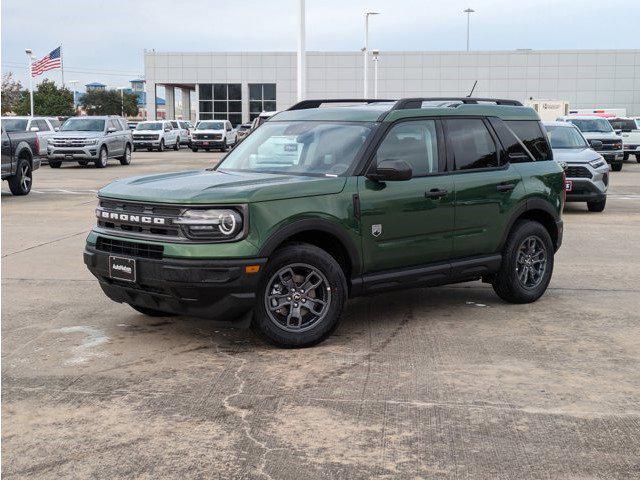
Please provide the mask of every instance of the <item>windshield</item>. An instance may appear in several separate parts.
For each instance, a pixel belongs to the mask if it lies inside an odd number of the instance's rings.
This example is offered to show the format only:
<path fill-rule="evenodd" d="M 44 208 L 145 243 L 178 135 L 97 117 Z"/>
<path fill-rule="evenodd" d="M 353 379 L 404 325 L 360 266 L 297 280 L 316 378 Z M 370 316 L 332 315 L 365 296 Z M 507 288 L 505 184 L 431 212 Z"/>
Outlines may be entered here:
<path fill-rule="evenodd" d="M 579 119 L 573 118 L 568 120 L 569 122 L 574 124 L 583 132 L 587 132 L 608 133 L 614 131 L 610 124 L 606 119 Z"/>
<path fill-rule="evenodd" d="M 252 127 L 249 125 L 241 125 L 236 128 L 240 131 L 242 131 L 248 130 Z"/>
<path fill-rule="evenodd" d="M 546 128 L 551 145 L 553 149 L 581 149 L 588 148 L 588 145 L 578 130 L 572 126 L 546 126 Z"/>
<path fill-rule="evenodd" d="M 204 121 L 200 121 L 196 127 L 196 130 L 223 130 L 224 128 L 224 123 L 222 122 Z"/>
<path fill-rule="evenodd" d="M 81 118 L 71 118 L 64 123 L 60 129 L 62 131 L 93 131 L 98 132 L 104 130 L 105 120 L 101 119 Z"/>
<path fill-rule="evenodd" d="M 617 130 L 621 130 L 624 132 L 630 132 L 633 130 L 637 129 L 636 122 L 632 119 L 608 119 L 613 128 Z"/>
<path fill-rule="evenodd" d="M 219 166 L 219 170 L 230 171 L 236 170 L 269 173 L 280 173 L 296 175 L 317 175 L 336 176 L 344 174 L 352 164 L 356 156 L 372 130 L 370 124 L 352 124 L 333 122 L 280 122 L 275 121 L 266 123 L 250 135 L 232 151 Z"/>
<path fill-rule="evenodd" d="M 136 130 L 162 130 L 162 123 L 160 122 L 143 122 L 145 123 L 140 123 L 136 126 Z"/>
<path fill-rule="evenodd" d="M 2 119 L 2 126 L 6 132 L 17 132 L 26 131 L 27 124 L 28 120 L 26 119 Z"/>

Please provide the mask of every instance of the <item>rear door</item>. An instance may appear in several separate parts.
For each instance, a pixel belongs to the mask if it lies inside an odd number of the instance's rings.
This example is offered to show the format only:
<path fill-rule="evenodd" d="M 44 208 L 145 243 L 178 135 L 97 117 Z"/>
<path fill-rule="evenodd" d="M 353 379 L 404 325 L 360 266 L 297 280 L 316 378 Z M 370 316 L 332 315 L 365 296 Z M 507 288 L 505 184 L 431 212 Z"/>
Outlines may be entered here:
<path fill-rule="evenodd" d="M 1 135 L 2 139 L 1 156 L 1 173 L 3 177 L 11 174 L 11 144 L 10 139 L 8 135 L 2 127 Z"/>
<path fill-rule="evenodd" d="M 109 154 L 110 156 L 114 156 L 121 155 L 124 150 L 123 132 L 119 122 L 113 119 L 109 119 L 107 123 L 107 129 L 113 129 L 114 131 L 110 133 L 107 133 Z"/>
<path fill-rule="evenodd" d="M 456 259 L 494 253 L 500 243 L 503 230 L 514 204 L 513 198 L 521 198 L 524 189 L 520 173 L 501 155 L 501 147 L 496 135 L 486 119 L 480 118 L 450 118 L 444 121 L 449 165 L 454 172 L 453 179 L 455 187 L 455 226 L 453 236 L 453 254 L 451 258 Z"/>
<path fill-rule="evenodd" d="M 411 180 L 382 182 L 370 180 L 363 176 L 358 177 L 358 192 L 361 209 L 362 247 L 365 272 L 376 272 L 391 269 L 421 265 L 448 260 L 452 250 L 452 240 L 451 235 L 454 224 L 454 189 L 452 176 L 446 173 L 444 142 L 441 125 L 438 120 L 425 118 L 401 121 L 390 127 L 380 144 L 371 163 L 371 167 L 384 160 L 404 160 L 412 166 L 413 174 Z"/>

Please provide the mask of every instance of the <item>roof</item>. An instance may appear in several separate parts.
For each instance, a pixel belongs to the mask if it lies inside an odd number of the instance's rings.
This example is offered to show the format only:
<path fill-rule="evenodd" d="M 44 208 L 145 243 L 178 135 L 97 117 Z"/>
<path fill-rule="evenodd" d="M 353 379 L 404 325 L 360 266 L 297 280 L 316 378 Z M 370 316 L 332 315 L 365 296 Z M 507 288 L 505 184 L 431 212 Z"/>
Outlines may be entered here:
<path fill-rule="evenodd" d="M 569 122 L 563 121 L 544 121 L 543 124 L 546 128 L 547 126 L 552 127 L 556 127 L 573 128 L 577 128 L 576 126 Z"/>
<path fill-rule="evenodd" d="M 380 121 L 391 122 L 403 118 L 431 116 L 491 116 L 509 120 L 539 120 L 537 113 L 531 107 L 517 106 L 509 106 L 485 104 L 463 104 L 451 107 L 425 108 L 392 110 L 393 103 L 382 102 L 363 106 L 358 106 L 323 108 L 284 111 L 273 117 L 273 121 L 344 121 L 375 122 Z"/>

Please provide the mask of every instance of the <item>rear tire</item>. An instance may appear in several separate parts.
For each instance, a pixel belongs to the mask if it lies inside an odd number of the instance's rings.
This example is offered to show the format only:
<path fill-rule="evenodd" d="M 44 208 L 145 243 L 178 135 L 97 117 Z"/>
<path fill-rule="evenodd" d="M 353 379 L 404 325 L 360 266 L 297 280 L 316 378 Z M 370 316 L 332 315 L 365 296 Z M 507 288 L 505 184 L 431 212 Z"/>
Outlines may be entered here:
<path fill-rule="evenodd" d="M 60 168 L 62 164 L 62 162 L 61 161 L 49 161 L 49 164 L 50 168 Z"/>
<path fill-rule="evenodd" d="M 198 150 L 198 148 L 197 147 L 193 147 L 190 149 L 194 152 L 197 152 Z"/>
<path fill-rule="evenodd" d="M 164 312 L 159 310 L 139 306 L 131 304 L 129 304 L 130 307 L 142 314 L 153 317 L 168 317 L 177 316 L 177 314 L 168 312 Z"/>
<path fill-rule="evenodd" d="M 96 168 L 104 168 L 107 166 L 108 162 L 108 153 L 107 148 L 103 146 L 100 150 L 98 157 L 95 161 L 95 164 Z"/>
<path fill-rule="evenodd" d="M 615 162 L 611 162 L 611 167 L 612 171 L 619 172 L 622 170 L 623 166 L 623 162 L 621 161 L 617 161 Z"/>
<path fill-rule="evenodd" d="M 16 173 L 8 179 L 8 182 L 11 193 L 16 196 L 26 195 L 30 192 L 32 183 L 32 169 L 30 161 L 25 158 L 19 158 L 16 168 Z"/>
<path fill-rule="evenodd" d="M 319 343 L 332 333 L 338 325 L 347 296 L 347 285 L 344 273 L 336 260 L 325 251 L 313 245 L 299 243 L 286 246 L 275 252 L 264 269 L 258 290 L 258 295 L 252 323 L 252 328 L 269 342 L 280 347 L 293 348 L 307 347 Z M 272 306 L 283 305 L 275 311 Z"/>
<path fill-rule="evenodd" d="M 636 154 L 635 156 L 637 163 L 640 163 L 640 154 Z"/>
<path fill-rule="evenodd" d="M 119 159 L 121 165 L 130 165 L 132 157 L 131 153 L 131 147 L 128 145 L 126 145 L 124 154 Z"/>
<path fill-rule="evenodd" d="M 180 140 L 181 139 L 177 138 L 174 147 L 173 146 L 174 151 L 178 151 L 180 148 Z"/>
<path fill-rule="evenodd" d="M 606 197 L 604 200 L 600 201 L 587 202 L 588 211 L 593 212 L 600 212 L 604 211 L 606 204 Z"/>
<path fill-rule="evenodd" d="M 82 161 L 78 161 L 78 164 L 81 166 L 86 166 L 88 165 L 88 161 L 84 160 L 80 160 Z"/>
<path fill-rule="evenodd" d="M 626 162 L 629 158 L 629 153 L 624 153 L 623 156 L 623 162 Z"/>
<path fill-rule="evenodd" d="M 158 152 L 160 152 L 164 151 L 165 147 L 165 144 L 164 139 L 161 139 L 158 148 Z"/>
<path fill-rule="evenodd" d="M 508 302 L 520 304 L 534 302 L 544 294 L 550 281 L 553 269 L 554 257 L 554 247 L 549 233 L 543 225 L 537 222 L 528 220 L 520 220 L 515 223 L 510 232 L 503 250 L 502 264 L 492 283 L 493 289 L 499 297 Z"/>

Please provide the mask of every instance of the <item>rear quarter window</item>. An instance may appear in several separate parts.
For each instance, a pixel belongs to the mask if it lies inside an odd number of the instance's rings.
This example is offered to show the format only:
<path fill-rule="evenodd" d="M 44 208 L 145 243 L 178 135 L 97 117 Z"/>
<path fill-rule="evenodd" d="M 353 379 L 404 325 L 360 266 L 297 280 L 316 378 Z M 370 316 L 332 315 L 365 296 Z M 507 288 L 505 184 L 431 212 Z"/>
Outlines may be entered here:
<path fill-rule="evenodd" d="M 546 135 L 543 131 L 538 121 L 530 120 L 508 120 L 503 122 L 509 127 L 528 149 L 534 157 L 536 161 L 552 160 L 552 155 L 551 148 Z"/>

